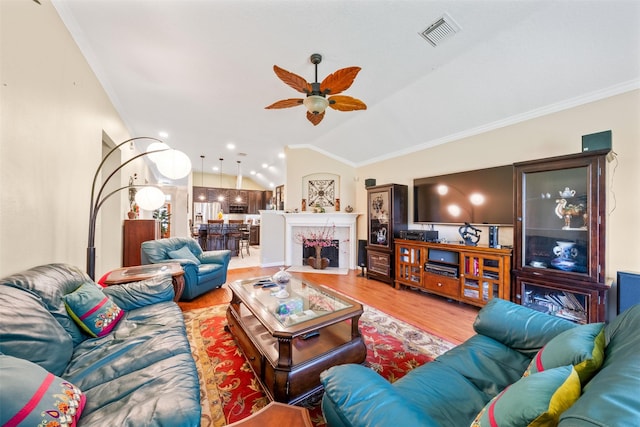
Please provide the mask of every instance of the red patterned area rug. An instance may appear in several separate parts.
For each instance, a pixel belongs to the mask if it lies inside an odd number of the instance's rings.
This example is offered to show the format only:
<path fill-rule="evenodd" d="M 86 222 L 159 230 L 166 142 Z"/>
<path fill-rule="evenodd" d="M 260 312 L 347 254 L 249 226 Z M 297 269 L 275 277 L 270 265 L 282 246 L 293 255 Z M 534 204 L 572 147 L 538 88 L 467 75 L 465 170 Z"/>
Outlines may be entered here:
<path fill-rule="evenodd" d="M 221 426 L 241 420 L 267 405 L 269 401 L 252 372 L 242 353 L 236 345 L 231 335 L 223 329 L 226 324 L 225 314 L 227 306 L 226 304 L 184 312 L 188 337 L 196 363 L 200 379 L 202 412 L 201 427 Z M 363 305 L 364 313 L 360 319 L 360 329 L 367 347 L 367 355 L 365 364 L 392 382 L 398 379 L 411 370 L 435 358 L 455 345 L 372 308 Z M 317 398 L 313 404 L 307 404 L 314 426 L 326 426 Z"/>

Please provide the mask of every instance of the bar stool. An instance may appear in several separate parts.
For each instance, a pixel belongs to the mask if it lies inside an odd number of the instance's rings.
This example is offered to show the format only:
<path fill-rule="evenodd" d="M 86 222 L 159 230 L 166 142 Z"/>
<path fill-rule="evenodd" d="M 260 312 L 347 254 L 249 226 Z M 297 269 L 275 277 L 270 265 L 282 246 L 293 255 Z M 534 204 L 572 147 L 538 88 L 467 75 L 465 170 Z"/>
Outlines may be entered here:
<path fill-rule="evenodd" d="M 240 235 L 239 243 L 239 247 L 238 249 L 241 256 L 244 257 L 243 253 L 243 249 L 246 249 L 247 256 L 250 256 L 250 228 L 249 224 L 242 224 L 238 226 L 238 231 Z"/>
<path fill-rule="evenodd" d="M 206 251 L 208 246 L 208 231 L 207 227 L 200 227 L 198 230 L 198 242 L 200 246 L 203 251 Z"/>
<path fill-rule="evenodd" d="M 207 250 L 220 250 L 225 248 L 225 240 L 223 230 L 223 223 L 209 223 L 207 226 Z"/>
<path fill-rule="evenodd" d="M 235 223 L 225 224 L 226 229 L 225 233 L 226 241 L 226 249 L 230 250 L 233 256 L 237 256 L 239 253 L 239 243 L 241 236 L 240 231 L 239 233 L 238 228 L 241 224 L 234 222 Z"/>

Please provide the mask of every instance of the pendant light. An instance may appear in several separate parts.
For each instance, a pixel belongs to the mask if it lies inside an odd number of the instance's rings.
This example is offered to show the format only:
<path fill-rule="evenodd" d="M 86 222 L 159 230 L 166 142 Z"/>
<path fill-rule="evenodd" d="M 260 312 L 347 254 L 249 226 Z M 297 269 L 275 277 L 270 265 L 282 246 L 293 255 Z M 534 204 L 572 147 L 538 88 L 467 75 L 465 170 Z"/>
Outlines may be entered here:
<path fill-rule="evenodd" d="M 236 185 L 236 189 L 239 190 L 242 188 L 242 177 L 240 169 L 240 165 L 241 161 L 239 160 L 237 160 L 237 174 Z M 241 200 L 236 200 L 239 201 Z"/>
<path fill-rule="evenodd" d="M 204 160 L 205 156 L 204 155 L 200 155 L 201 161 L 201 183 L 202 191 L 198 198 L 202 201 L 206 200 L 205 199 L 204 188 Z"/>
<path fill-rule="evenodd" d="M 222 163 L 224 159 L 223 158 L 219 158 L 220 162 L 219 175 L 219 187 L 221 190 L 222 186 Z M 224 196 L 221 192 L 219 196 L 218 195 L 218 200 L 219 202 L 223 202 L 224 200 Z"/>

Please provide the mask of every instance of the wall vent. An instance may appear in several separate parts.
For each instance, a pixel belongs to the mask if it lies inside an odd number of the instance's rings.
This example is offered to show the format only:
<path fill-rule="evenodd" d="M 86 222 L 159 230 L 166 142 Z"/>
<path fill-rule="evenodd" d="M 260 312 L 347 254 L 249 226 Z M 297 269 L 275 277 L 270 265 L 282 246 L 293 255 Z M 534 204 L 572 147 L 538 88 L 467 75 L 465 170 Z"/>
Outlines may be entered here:
<path fill-rule="evenodd" d="M 423 31 L 418 33 L 433 46 L 436 47 L 444 41 L 450 38 L 462 29 L 446 12 L 442 17 L 430 25 Z"/>

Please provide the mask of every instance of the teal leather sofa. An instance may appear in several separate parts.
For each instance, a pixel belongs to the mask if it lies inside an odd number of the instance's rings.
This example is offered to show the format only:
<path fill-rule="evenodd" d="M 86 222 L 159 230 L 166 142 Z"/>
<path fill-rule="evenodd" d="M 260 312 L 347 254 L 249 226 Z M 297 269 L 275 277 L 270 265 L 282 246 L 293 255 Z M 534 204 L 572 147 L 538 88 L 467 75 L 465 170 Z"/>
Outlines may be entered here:
<path fill-rule="evenodd" d="M 142 242 L 141 247 L 141 264 L 154 264 L 172 261 L 180 263 L 184 271 L 185 288 L 180 300 L 191 300 L 204 293 L 221 286 L 226 282 L 228 266 L 231 258 L 231 252 L 227 250 L 203 251 L 196 240 L 191 238 L 174 237 Z"/>
<path fill-rule="evenodd" d="M 527 381 L 537 381 L 564 368 L 568 378 L 579 378 L 574 401 L 568 402 L 569 408 L 560 412 L 558 425 L 562 427 L 603 426 L 619 427 L 640 425 L 640 304 L 628 309 L 608 325 L 579 325 L 495 298 L 481 309 L 474 324 L 476 335 L 430 362 L 415 369 L 392 384 L 367 367 L 360 365 L 338 365 L 320 374 L 325 390 L 322 403 L 323 413 L 329 427 L 424 426 L 434 427 L 453 426 L 470 426 L 485 405 L 491 409 L 485 412 L 485 416 L 502 416 L 512 419 L 510 423 L 497 423 L 493 425 L 530 425 L 517 417 L 544 394 L 537 389 L 518 388 Z M 585 378 L 586 384 L 581 385 L 583 378 L 569 375 L 567 370 L 584 367 L 586 362 L 579 362 L 571 350 L 576 336 L 586 330 L 599 331 L 600 352 L 596 351 L 596 339 L 586 340 L 593 344 L 593 349 L 584 352 L 587 358 L 603 361 L 602 365 Z M 550 369 L 522 378 L 524 372 L 539 364 L 555 349 L 559 356 L 572 359 L 568 366 Z"/>
<path fill-rule="evenodd" d="M 24 407 L 32 409 L 30 417 L 18 425 L 72 425 L 69 419 L 64 422 L 60 419 L 61 411 L 77 418 L 77 427 L 130 426 L 199 426 L 201 415 L 199 379 L 188 341 L 182 312 L 175 302 L 171 276 L 167 275 L 144 281 L 112 286 L 103 289 L 77 268 L 66 264 L 52 264 L 37 267 L 0 279 L 0 426 Z M 98 295 L 99 307 L 116 304 L 118 314 L 111 323 L 105 322 L 99 337 L 91 337 L 70 314 L 65 305 L 79 301 L 90 294 Z M 72 400 L 61 388 L 69 385 L 79 388 L 81 399 Z M 42 377 L 58 385 L 48 394 L 44 381 L 40 384 Z M 35 389 L 43 392 L 39 401 L 35 400 Z M 77 315 L 88 323 L 85 315 Z M 38 406 L 27 406 L 27 401 Z M 81 401 L 79 405 L 69 403 Z"/>

